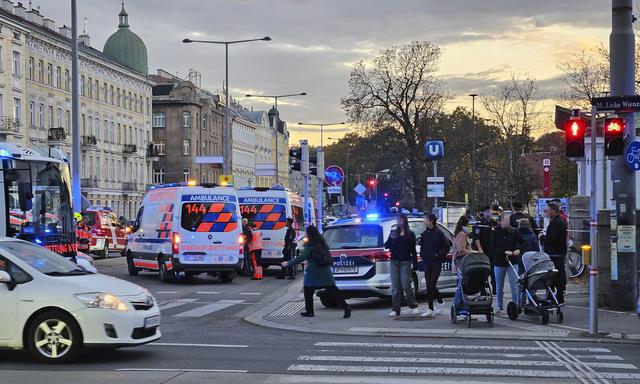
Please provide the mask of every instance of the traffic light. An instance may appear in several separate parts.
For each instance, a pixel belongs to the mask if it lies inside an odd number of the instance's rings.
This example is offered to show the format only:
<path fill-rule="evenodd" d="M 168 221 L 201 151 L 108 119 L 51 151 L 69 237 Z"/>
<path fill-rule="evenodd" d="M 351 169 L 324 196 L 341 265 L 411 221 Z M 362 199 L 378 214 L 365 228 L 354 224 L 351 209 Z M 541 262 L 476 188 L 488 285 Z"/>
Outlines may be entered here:
<path fill-rule="evenodd" d="M 605 156 L 621 156 L 624 151 L 624 122 L 623 118 L 617 117 L 605 118 L 604 130 L 605 142 Z"/>
<path fill-rule="evenodd" d="M 570 119 L 565 122 L 565 134 L 566 152 L 566 156 L 570 158 L 577 158 L 584 157 L 585 152 L 584 147 L 584 140 L 586 124 L 584 120 L 580 119 Z"/>
<path fill-rule="evenodd" d="M 376 184 L 377 184 L 377 180 L 375 179 L 370 179 L 368 182 L 368 183 L 371 188 L 375 188 Z"/>
<path fill-rule="evenodd" d="M 293 170 L 297 171 L 301 171 L 301 163 L 302 153 L 301 148 L 293 148 L 289 149 L 289 159 L 290 169 Z"/>

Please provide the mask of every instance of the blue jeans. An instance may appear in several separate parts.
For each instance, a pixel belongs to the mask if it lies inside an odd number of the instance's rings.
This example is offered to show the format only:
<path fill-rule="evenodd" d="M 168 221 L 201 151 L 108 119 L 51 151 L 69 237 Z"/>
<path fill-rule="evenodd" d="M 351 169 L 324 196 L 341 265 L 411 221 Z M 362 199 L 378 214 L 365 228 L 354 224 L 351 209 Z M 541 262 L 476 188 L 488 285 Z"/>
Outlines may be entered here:
<path fill-rule="evenodd" d="M 496 293 L 498 304 L 498 309 L 503 311 L 504 307 L 503 304 L 505 275 L 508 275 L 509 282 L 511 289 L 512 297 L 512 301 L 519 305 L 519 289 L 517 284 L 518 280 L 518 277 L 514 270 L 509 266 L 505 267 L 498 266 L 494 266 L 494 271 L 496 278 Z"/>
<path fill-rule="evenodd" d="M 404 293 L 408 306 L 413 309 L 418 307 L 418 305 L 411 285 L 412 283 L 411 279 L 412 261 L 405 261 L 391 260 L 390 264 L 391 272 L 392 304 L 393 310 L 400 315 L 402 294 Z"/>

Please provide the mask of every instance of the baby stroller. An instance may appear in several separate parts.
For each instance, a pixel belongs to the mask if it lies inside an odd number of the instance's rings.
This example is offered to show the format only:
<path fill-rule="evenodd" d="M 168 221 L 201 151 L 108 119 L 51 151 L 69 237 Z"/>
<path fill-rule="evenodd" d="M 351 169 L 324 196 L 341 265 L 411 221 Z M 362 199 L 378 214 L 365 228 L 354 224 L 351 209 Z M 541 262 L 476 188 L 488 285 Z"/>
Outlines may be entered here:
<path fill-rule="evenodd" d="M 548 324 L 551 313 L 555 312 L 558 323 L 563 323 L 563 314 L 561 310 L 562 304 L 559 303 L 555 294 L 550 287 L 554 282 L 558 272 L 555 268 L 554 264 L 546 253 L 542 252 L 525 252 L 522 257 L 525 273 L 518 279 L 518 285 L 520 290 L 519 303 L 509 302 L 507 309 L 507 315 L 512 320 L 516 320 L 521 312 L 541 317 L 541 324 Z M 536 294 L 536 290 L 544 290 L 547 295 L 546 298 L 539 298 Z M 511 268 L 518 274 L 518 272 L 508 257 L 507 259 Z"/>
<path fill-rule="evenodd" d="M 491 266 L 489 258 L 485 255 L 481 253 L 472 253 L 460 259 L 458 266 L 458 289 L 461 293 L 461 302 L 454 302 L 451 308 L 451 321 L 455 324 L 459 316 L 464 315 L 466 316 L 467 327 L 471 327 L 472 315 L 485 315 L 489 326 L 493 327 L 494 314 L 492 305 L 493 301 L 493 295 L 488 280 L 491 275 Z"/>

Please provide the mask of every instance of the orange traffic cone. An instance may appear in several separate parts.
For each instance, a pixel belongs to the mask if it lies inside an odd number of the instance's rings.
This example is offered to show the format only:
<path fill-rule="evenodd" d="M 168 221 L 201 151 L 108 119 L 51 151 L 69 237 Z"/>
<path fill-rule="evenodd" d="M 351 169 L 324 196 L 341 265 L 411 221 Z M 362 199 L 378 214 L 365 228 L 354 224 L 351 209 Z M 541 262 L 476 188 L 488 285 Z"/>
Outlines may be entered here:
<path fill-rule="evenodd" d="M 261 266 L 259 266 L 255 268 L 255 271 L 253 279 L 256 280 L 261 280 L 263 277 L 263 271 Z"/>

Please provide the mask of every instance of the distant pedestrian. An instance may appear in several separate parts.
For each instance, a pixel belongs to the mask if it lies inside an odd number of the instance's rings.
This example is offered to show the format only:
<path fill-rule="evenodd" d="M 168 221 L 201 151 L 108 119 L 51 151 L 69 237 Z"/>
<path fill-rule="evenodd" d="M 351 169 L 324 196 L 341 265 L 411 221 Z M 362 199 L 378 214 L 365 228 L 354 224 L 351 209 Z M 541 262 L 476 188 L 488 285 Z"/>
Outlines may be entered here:
<path fill-rule="evenodd" d="M 250 230 L 251 237 L 249 243 L 249 250 L 251 257 L 251 261 L 253 268 L 253 273 L 252 280 L 260 280 L 263 278 L 262 269 L 262 252 L 263 248 L 262 239 L 262 234 L 257 228 L 256 223 L 250 223 L 251 232 Z"/>
<path fill-rule="evenodd" d="M 458 268 L 458 264 L 463 257 L 473 253 L 469 240 L 469 229 L 468 231 L 469 219 L 465 216 L 461 216 L 458 221 L 455 228 L 454 233 L 453 246 L 451 250 L 453 256 L 452 267 L 452 271 L 456 274 L 459 284 L 461 277 L 460 272 Z M 458 306 L 462 299 L 462 292 L 458 283 L 457 286 L 454 297 L 454 305 Z"/>
<path fill-rule="evenodd" d="M 305 311 L 300 314 L 304 317 L 314 317 L 314 313 L 313 296 L 316 290 L 324 289 L 328 299 L 334 302 L 344 310 L 343 318 L 349 318 L 351 314 L 351 308 L 346 302 L 340 291 L 338 290 L 332 271 L 333 262 L 326 242 L 315 226 L 309 226 L 306 231 L 307 241 L 304 248 L 300 254 L 291 261 L 285 261 L 281 264 L 283 268 L 294 267 L 299 264 L 306 261 L 306 266 L 304 276 L 304 285 Z"/>
<path fill-rule="evenodd" d="M 529 221 L 530 225 L 529 227 L 531 228 L 533 232 L 537 234 L 538 232 L 537 223 L 536 225 L 535 219 L 528 214 L 523 211 L 524 207 L 522 203 L 518 202 L 513 202 L 512 206 L 513 206 L 514 213 L 510 217 L 510 225 L 515 229 L 517 229 L 519 225 L 518 224 L 519 220 L 525 218 Z"/>
<path fill-rule="evenodd" d="M 251 229 L 247 218 L 243 218 L 242 221 L 243 250 L 243 262 L 242 271 L 243 275 L 248 277 L 253 275 L 253 269 L 251 260 L 251 256 L 249 250 L 249 244 L 252 238 L 251 233 Z"/>
<path fill-rule="evenodd" d="M 293 228 L 293 219 L 288 218 L 286 222 L 287 230 L 284 237 L 284 247 L 282 251 L 284 261 L 292 260 L 295 254 L 296 244 L 296 232 Z M 284 279 L 285 277 L 291 280 L 295 279 L 296 271 L 295 267 L 287 267 L 282 269 L 281 274 L 277 279 Z"/>
<path fill-rule="evenodd" d="M 417 315 L 419 311 L 414 291 L 412 287 L 412 270 L 417 269 L 417 261 L 416 238 L 412 231 L 410 230 L 406 214 L 399 214 L 397 221 L 397 225 L 396 229 L 392 231 L 384 245 L 391 253 L 390 270 L 391 278 L 392 304 L 392 310 L 389 314 L 389 317 L 396 317 L 400 315 L 401 309 L 401 301 L 403 292 L 412 314 Z"/>
<path fill-rule="evenodd" d="M 491 243 L 491 238 L 493 231 L 497 225 L 497 222 L 492 217 L 491 207 L 487 205 L 481 209 L 480 218 L 479 222 L 474 226 L 472 238 L 476 250 L 484 254 L 489 258 L 491 265 L 491 285 L 494 293 L 496 289 L 496 281 L 494 271 L 493 273 L 494 261 L 493 254 L 490 249 Z"/>
<path fill-rule="evenodd" d="M 518 222 L 517 232 L 521 235 L 522 238 L 525 243 L 524 249 L 522 249 L 522 253 L 533 251 L 536 252 L 540 251 L 540 247 L 538 238 L 533 231 L 530 225 L 530 220 L 526 218 L 521 218 Z"/>
<path fill-rule="evenodd" d="M 520 234 L 513 229 L 510 224 L 510 215 L 506 213 L 502 213 L 499 218 L 498 225 L 492 236 L 491 248 L 494 255 L 496 283 L 497 287 L 496 293 L 498 306 L 498 314 L 504 310 L 504 287 L 505 277 L 508 277 L 512 296 L 512 302 L 519 303 L 518 275 L 508 264 L 507 257 L 515 265 L 519 265 L 520 259 L 520 255 L 525 244 Z"/>
<path fill-rule="evenodd" d="M 443 301 L 442 297 L 437 287 L 437 283 L 441 272 L 443 262 L 450 248 L 450 244 L 442 231 L 436 226 L 437 216 L 433 214 L 430 214 L 425 217 L 426 230 L 420 236 L 420 254 L 424 267 L 424 273 L 427 292 L 428 308 L 422 315 L 422 317 L 431 317 L 435 315 L 439 315 L 442 311 Z M 438 300 L 434 309 L 434 298 Z"/>
<path fill-rule="evenodd" d="M 540 240 L 544 250 L 550 257 L 558 271 L 555 282 L 552 287 L 556 292 L 557 298 L 560 303 L 564 303 L 564 296 L 566 288 L 566 275 L 565 262 L 567 251 L 567 225 L 561 216 L 561 209 L 559 205 L 555 203 L 548 204 L 550 219 L 549 224 L 544 235 L 541 235 Z"/>

